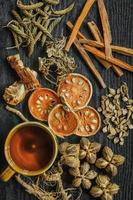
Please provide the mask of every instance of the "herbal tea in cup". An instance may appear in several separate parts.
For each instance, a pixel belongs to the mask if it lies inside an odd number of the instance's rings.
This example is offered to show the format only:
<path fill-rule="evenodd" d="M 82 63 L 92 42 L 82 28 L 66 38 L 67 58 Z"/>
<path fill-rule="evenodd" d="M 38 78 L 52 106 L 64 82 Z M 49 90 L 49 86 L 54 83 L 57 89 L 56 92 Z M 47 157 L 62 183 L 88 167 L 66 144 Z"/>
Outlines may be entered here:
<path fill-rule="evenodd" d="M 37 122 L 27 122 L 20 124 L 11 130 L 6 140 L 5 145 L 5 153 L 6 159 L 9 165 L 9 167 L 0 175 L 0 179 L 4 181 L 8 181 L 12 176 L 15 172 L 17 172 L 24 175 L 33 176 L 38 175 L 48 170 L 55 160 L 55 159 L 57 155 L 57 142 L 55 137 L 48 128 L 48 127 Z"/>

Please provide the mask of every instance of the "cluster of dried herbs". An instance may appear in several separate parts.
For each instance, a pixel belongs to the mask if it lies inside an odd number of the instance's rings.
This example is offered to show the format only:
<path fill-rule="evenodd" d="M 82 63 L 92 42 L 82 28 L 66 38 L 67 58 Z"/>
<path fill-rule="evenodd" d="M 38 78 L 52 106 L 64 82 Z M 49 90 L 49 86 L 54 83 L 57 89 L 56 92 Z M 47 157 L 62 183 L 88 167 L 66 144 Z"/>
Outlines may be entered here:
<path fill-rule="evenodd" d="M 16 180 L 25 188 L 28 193 L 33 195 L 39 199 L 40 200 L 76 200 L 80 199 L 81 193 L 82 195 L 82 190 L 77 188 L 64 188 L 62 177 L 63 170 L 62 169 L 59 163 L 58 166 L 54 166 L 46 173 L 45 173 L 42 175 L 32 179 L 33 178 L 26 177 L 19 175 L 16 176 Z"/>
<path fill-rule="evenodd" d="M 90 142 L 87 138 L 83 138 L 80 140 L 80 144 L 71 144 L 67 142 L 61 143 L 59 146 L 60 157 L 60 161 L 61 165 L 65 165 L 69 167 L 68 171 L 70 175 L 74 177 L 72 183 L 73 187 L 77 188 L 81 186 L 84 189 L 88 190 L 93 197 L 101 197 L 102 200 L 111 200 L 113 199 L 113 195 L 118 193 L 119 187 L 117 184 L 113 183 L 110 182 L 110 178 L 107 176 L 99 174 L 94 170 L 93 170 L 91 166 L 92 164 L 96 167 L 101 169 L 105 169 L 106 173 L 111 173 L 112 176 L 115 176 L 117 173 L 117 167 L 123 164 L 125 160 L 123 156 L 115 154 L 113 152 L 109 147 L 105 146 L 102 151 L 103 158 L 97 158 L 97 153 L 100 152 L 101 148 L 101 144 L 94 142 Z"/>
<path fill-rule="evenodd" d="M 20 80 L 15 82 L 7 88 L 5 90 L 3 97 L 7 104 L 14 105 L 16 105 L 23 101 L 27 93 L 36 89 L 41 86 L 38 80 L 37 79 L 37 73 L 29 68 L 24 66 L 24 65 L 21 59 L 20 58 L 19 54 L 11 56 L 10 55 L 7 59 L 9 63 L 11 66 L 11 68 L 15 70 Z"/>
<path fill-rule="evenodd" d="M 17 0 L 17 9 L 19 9 L 19 12 L 15 10 L 12 10 L 12 14 L 14 17 L 14 19 L 10 21 L 7 25 L 7 27 L 12 33 L 14 38 L 15 46 L 19 50 L 20 46 L 27 47 L 28 49 L 28 55 L 29 57 L 33 54 L 34 48 L 37 42 L 40 41 L 42 46 L 43 47 L 47 39 L 48 38 L 53 39 L 52 32 L 54 29 L 60 22 L 63 16 L 72 10 L 74 6 L 74 2 L 66 8 L 62 10 L 55 10 L 51 7 L 60 3 L 60 1 L 50 0 L 45 0 L 42 2 L 36 3 L 24 4 L 21 0 Z"/>
<path fill-rule="evenodd" d="M 112 39 L 111 30 L 108 17 L 107 11 L 105 5 L 104 0 L 87 0 L 77 20 L 74 25 L 69 21 L 67 22 L 67 26 L 68 26 L 70 30 L 72 30 L 65 48 L 68 52 L 72 44 L 74 44 L 87 65 L 89 69 L 93 74 L 101 86 L 103 88 L 107 87 L 101 75 L 95 66 L 87 52 L 92 53 L 101 65 L 106 69 L 112 68 L 116 75 L 120 77 L 124 74 L 122 69 L 124 69 L 133 72 L 133 66 L 132 66 L 127 63 L 122 61 L 122 60 L 115 58 L 112 54 L 113 51 L 122 54 L 129 56 L 133 56 L 133 49 L 128 48 L 114 45 L 112 45 Z M 93 21 L 88 23 L 89 30 L 92 34 L 94 40 L 87 39 L 83 34 L 79 31 L 82 24 L 87 15 L 88 15 L 91 8 L 96 1 L 97 3 L 98 9 L 100 16 L 103 32 L 103 36 L 101 33 L 98 27 Z"/>
<path fill-rule="evenodd" d="M 126 83 L 124 83 L 117 89 L 109 88 L 109 94 L 106 95 L 101 97 L 101 107 L 98 108 L 98 111 L 103 113 L 104 119 L 103 121 L 105 125 L 103 128 L 103 132 L 106 133 L 108 138 L 114 141 L 115 144 L 118 144 L 123 145 L 124 143 L 124 138 L 128 136 L 129 134 L 129 130 L 132 129 L 133 129 L 132 118 L 133 120 L 133 99 L 130 98 L 129 95 L 128 87 Z"/>
<path fill-rule="evenodd" d="M 76 69 L 76 66 L 74 58 L 69 56 L 68 55 L 64 49 L 64 48 L 66 44 L 66 38 L 64 37 L 60 38 L 59 38 L 52 41 L 48 41 L 46 44 L 47 48 L 46 53 L 47 51 L 47 57 L 41 58 L 39 58 L 39 70 L 47 80 L 51 83 L 56 85 L 68 74 L 72 72 Z M 56 75 L 55 77 L 55 73 L 56 71 Z"/>

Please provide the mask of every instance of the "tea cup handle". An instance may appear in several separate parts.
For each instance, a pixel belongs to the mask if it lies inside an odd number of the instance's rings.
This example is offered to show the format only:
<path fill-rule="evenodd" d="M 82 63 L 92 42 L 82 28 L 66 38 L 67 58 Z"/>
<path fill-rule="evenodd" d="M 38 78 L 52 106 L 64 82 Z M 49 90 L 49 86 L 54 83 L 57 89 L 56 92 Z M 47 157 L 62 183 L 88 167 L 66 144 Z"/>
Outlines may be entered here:
<path fill-rule="evenodd" d="M 2 173 L 1 175 L 0 173 L 0 180 L 5 181 L 3 182 L 7 182 L 15 173 L 15 171 L 8 166 Z"/>

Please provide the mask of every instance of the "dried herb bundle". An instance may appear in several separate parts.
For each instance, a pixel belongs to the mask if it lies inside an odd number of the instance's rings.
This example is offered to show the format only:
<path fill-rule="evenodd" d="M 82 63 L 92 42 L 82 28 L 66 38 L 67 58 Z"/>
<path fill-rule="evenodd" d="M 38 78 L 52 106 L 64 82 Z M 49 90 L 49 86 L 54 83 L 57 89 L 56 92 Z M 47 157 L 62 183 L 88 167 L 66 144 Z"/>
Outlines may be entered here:
<path fill-rule="evenodd" d="M 11 56 L 10 55 L 7 59 L 12 68 L 15 70 L 20 79 L 20 81 L 17 81 L 7 88 L 6 87 L 5 92 L 3 96 L 3 97 L 6 102 L 7 103 L 12 105 L 16 105 L 21 102 L 22 102 L 25 97 L 27 93 L 40 87 L 40 84 L 38 80 L 37 79 L 37 73 L 29 68 L 28 67 L 26 68 L 23 63 L 21 59 L 20 58 L 19 54 Z"/>
<path fill-rule="evenodd" d="M 119 186 L 117 184 L 113 183 L 111 183 L 109 178 L 106 176 L 102 175 L 98 175 L 98 177 L 96 179 L 96 186 L 92 186 L 91 191 L 90 189 L 90 193 L 93 197 L 98 198 L 96 197 L 101 197 L 101 200 L 111 200 L 113 199 L 113 195 L 117 194 L 119 190 Z"/>
<path fill-rule="evenodd" d="M 120 143 L 118 144 L 123 145 L 124 143 L 124 138 L 128 136 L 130 128 L 131 129 L 133 129 L 132 119 L 133 113 L 133 99 L 130 99 L 128 91 L 129 90 L 127 85 L 128 84 L 124 83 L 117 89 L 109 88 L 109 94 L 105 95 L 107 96 L 102 96 L 101 101 L 101 107 L 98 108 L 98 111 L 103 113 L 104 119 L 103 121 L 105 125 L 103 128 L 103 132 L 106 133 L 108 138 L 114 141 L 115 144 Z"/>
<path fill-rule="evenodd" d="M 55 85 L 63 79 L 67 74 L 72 72 L 75 70 L 76 66 L 74 58 L 68 56 L 64 49 L 66 43 L 66 39 L 65 37 L 61 37 L 63 38 L 55 39 L 54 41 L 50 41 L 46 43 L 47 47 L 46 53 L 47 51 L 47 59 L 46 57 L 42 58 L 39 58 L 39 71 L 42 72 L 43 76 L 50 82 Z M 54 72 L 56 71 L 57 75 L 57 77 L 56 79 Z M 53 66 L 57 67 L 55 68 L 57 69 L 53 69 Z"/>
<path fill-rule="evenodd" d="M 109 147 L 105 146 L 102 152 L 103 158 L 99 158 L 97 159 L 95 164 L 96 166 L 97 167 L 101 169 L 105 169 L 107 172 L 111 173 L 112 176 L 116 176 L 117 174 L 117 167 L 123 164 L 125 160 L 125 159 L 126 158 L 121 155 L 114 154 L 112 150 Z"/>
<path fill-rule="evenodd" d="M 28 49 L 28 55 L 29 57 L 33 54 L 34 48 L 37 42 L 40 41 L 42 46 L 44 46 L 46 40 L 49 38 L 53 39 L 52 32 L 54 29 L 60 22 L 63 16 L 68 13 L 73 9 L 74 5 L 74 3 L 73 3 L 66 8 L 62 10 L 57 10 L 57 11 L 52 8 L 52 5 L 56 5 L 57 3 L 56 1 L 50 0 L 42 2 L 37 3 L 23 4 L 21 0 L 17 0 L 17 7 L 19 10 L 19 12 L 15 11 L 17 10 L 12 10 L 12 14 L 14 18 L 14 19 L 7 24 L 7 28 L 10 30 L 13 35 L 15 44 L 15 47 L 19 50 L 20 46 L 29 48 Z M 10 49 L 10 48 L 11 47 L 7 48 Z"/>

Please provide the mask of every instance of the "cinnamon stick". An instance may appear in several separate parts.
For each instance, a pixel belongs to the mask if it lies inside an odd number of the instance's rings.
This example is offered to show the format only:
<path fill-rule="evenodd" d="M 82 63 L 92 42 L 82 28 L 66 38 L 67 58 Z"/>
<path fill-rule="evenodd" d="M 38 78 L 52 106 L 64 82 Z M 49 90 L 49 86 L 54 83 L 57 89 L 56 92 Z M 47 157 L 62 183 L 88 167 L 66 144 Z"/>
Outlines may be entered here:
<path fill-rule="evenodd" d="M 109 67 L 112 66 L 111 64 L 106 61 L 99 58 L 95 56 L 98 61 L 107 69 L 111 68 Z M 78 31 L 77 35 L 78 39 L 82 39 L 87 40 L 85 36 L 79 31 Z M 73 29 L 73 25 L 69 20 L 67 23 L 67 26 L 71 29 Z"/>
<path fill-rule="evenodd" d="M 99 29 L 95 23 L 94 21 L 91 22 L 90 23 L 89 21 L 88 26 L 90 30 L 93 35 L 93 36 L 96 40 L 97 38 L 99 42 L 103 42 L 104 40 L 101 34 Z M 112 67 L 114 71 L 119 77 L 123 75 L 123 71 L 119 68 L 114 65 Z M 110 38 L 111 41 L 111 35 L 109 36 Z M 105 43 L 104 46 L 105 48 Z M 112 52 L 111 55 L 112 57 Z M 99 36 L 99 40 L 98 38 Z"/>
<path fill-rule="evenodd" d="M 111 47 L 112 51 L 117 53 L 129 56 L 133 56 L 133 49 L 120 46 L 115 45 L 111 45 Z M 92 46 L 98 48 L 104 48 L 104 46 L 105 48 L 104 43 L 97 41 L 96 41 L 89 39 L 80 39 L 80 43 L 83 44 L 89 44 L 87 45 Z"/>
<path fill-rule="evenodd" d="M 119 67 L 129 71 L 133 72 L 133 66 L 130 65 L 118 59 L 113 57 L 109 57 L 107 60 L 107 58 L 104 52 L 103 52 L 99 50 L 94 47 L 92 47 L 88 45 L 83 45 L 85 49 L 89 52 L 90 52 L 95 55 L 101 58 L 106 60 L 115 65 L 119 66 Z"/>
<path fill-rule="evenodd" d="M 82 11 L 76 22 L 72 31 L 69 38 L 68 42 L 67 42 L 65 50 L 68 51 L 69 51 L 70 48 L 75 39 L 80 28 L 85 18 L 89 12 L 91 8 L 95 1 L 96 0 L 86 0 L 86 2 Z"/>
<path fill-rule="evenodd" d="M 110 26 L 107 13 L 104 2 L 104 0 L 97 0 L 99 12 L 101 20 L 103 31 L 104 38 L 105 50 L 105 54 L 107 58 L 111 57 L 112 55 L 112 51 L 110 46 L 112 42 L 112 39 Z"/>

